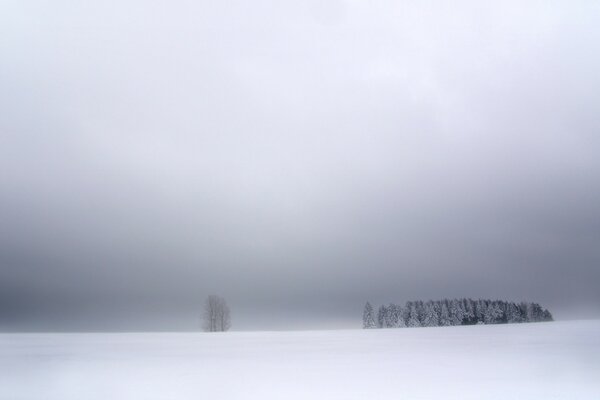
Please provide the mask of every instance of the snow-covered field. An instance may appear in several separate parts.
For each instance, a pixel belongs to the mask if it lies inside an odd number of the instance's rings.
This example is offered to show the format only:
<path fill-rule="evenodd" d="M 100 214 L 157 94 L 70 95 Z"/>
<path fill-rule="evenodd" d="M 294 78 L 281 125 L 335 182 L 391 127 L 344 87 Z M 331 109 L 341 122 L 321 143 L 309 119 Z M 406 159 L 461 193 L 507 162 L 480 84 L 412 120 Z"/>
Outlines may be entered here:
<path fill-rule="evenodd" d="M 41 399 L 222 399 L 600 399 L 600 320 L 509 325 L 403 329 L 276 332 L 231 332 L 223 334 L 183 333 L 0 334 L 0 400 Z"/>

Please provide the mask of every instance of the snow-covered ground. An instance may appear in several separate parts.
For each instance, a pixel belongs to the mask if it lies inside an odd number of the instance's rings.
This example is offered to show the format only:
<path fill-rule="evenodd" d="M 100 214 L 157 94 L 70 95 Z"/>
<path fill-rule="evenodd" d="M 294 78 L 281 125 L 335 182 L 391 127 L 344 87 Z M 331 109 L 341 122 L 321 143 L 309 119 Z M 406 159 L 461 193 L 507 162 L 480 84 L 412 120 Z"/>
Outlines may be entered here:
<path fill-rule="evenodd" d="M 288 332 L 231 332 L 223 334 L 179 333 L 5 334 L 0 334 L 0 400 L 37 399 L 214 399 L 600 399 L 600 320 L 510 325 L 373 330 L 306 331 Z"/>

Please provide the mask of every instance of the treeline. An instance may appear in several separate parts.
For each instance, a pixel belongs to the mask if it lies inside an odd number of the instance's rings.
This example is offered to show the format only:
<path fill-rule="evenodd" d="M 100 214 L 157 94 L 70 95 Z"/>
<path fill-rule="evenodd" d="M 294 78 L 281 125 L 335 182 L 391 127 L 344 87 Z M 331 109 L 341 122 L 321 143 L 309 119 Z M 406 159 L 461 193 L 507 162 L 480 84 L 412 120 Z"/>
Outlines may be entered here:
<path fill-rule="evenodd" d="M 366 303 L 363 314 L 363 329 L 373 328 L 428 327 L 485 324 L 495 324 L 552 321 L 553 317 L 549 311 L 543 308 L 539 304 L 524 302 L 518 303 L 496 300 L 482 300 L 464 299 L 446 299 L 435 301 L 408 301 L 404 306 L 393 304 L 383 305 L 375 312 L 370 302 Z"/>

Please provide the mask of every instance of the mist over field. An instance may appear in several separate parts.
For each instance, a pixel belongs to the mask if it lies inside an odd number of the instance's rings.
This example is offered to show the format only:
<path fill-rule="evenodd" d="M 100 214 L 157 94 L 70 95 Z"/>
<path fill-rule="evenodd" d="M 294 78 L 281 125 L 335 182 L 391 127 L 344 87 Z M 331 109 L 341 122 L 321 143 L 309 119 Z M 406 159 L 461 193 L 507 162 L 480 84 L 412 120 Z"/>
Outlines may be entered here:
<path fill-rule="evenodd" d="M 147 1 L 130 0 L 93 2 L 2 1 L 0 10 L 0 331 L 154 331 L 199 330 L 204 298 L 214 293 L 228 300 L 232 330 L 343 328 L 360 327 L 362 308 L 367 300 L 376 304 L 463 297 L 539 302 L 559 319 L 600 317 L 600 120 L 600 18 L 600 4 L 592 1 L 435 2 L 431 1 Z"/>
<path fill-rule="evenodd" d="M 536 0 L 477 1 L 389 0 L 221 0 L 130 0 L 80 1 L 0 0 L 0 400 L 334 399 L 473 400 L 523 399 L 590 400 L 600 393 L 600 17 L 600 2 Z"/>

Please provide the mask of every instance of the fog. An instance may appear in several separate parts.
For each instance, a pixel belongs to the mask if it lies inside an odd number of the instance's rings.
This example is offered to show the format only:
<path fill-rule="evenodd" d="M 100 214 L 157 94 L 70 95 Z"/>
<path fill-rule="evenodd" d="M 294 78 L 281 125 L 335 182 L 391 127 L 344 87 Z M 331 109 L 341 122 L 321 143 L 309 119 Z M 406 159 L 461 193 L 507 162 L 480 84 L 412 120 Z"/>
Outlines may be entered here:
<path fill-rule="evenodd" d="M 0 330 L 198 330 L 203 300 L 213 292 L 226 298 L 232 311 L 232 330 L 359 327 L 364 302 L 383 303 L 446 297 L 477 297 L 535 301 L 550 309 L 558 319 L 600 317 L 600 244 L 600 4 L 590 1 L 558 2 L 547 1 L 457 2 L 332 1 L 278 2 L 131 1 L 73 2 L 7 1 L 0 8 Z"/>

